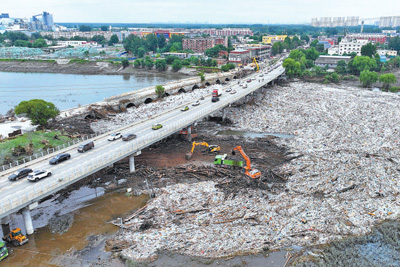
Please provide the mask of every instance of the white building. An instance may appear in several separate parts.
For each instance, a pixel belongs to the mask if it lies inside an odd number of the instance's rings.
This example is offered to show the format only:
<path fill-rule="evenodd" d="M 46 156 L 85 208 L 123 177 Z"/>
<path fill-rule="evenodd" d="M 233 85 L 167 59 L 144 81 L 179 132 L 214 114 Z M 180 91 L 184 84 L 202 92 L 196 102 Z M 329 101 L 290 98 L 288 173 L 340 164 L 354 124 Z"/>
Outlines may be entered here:
<path fill-rule="evenodd" d="M 342 40 L 339 44 L 339 45 L 338 55 L 349 54 L 356 51 L 357 55 L 361 55 L 361 48 L 368 43 L 368 40 L 350 39 L 342 39 Z"/>
<path fill-rule="evenodd" d="M 377 52 L 380 56 L 387 56 L 385 55 L 392 57 L 396 57 L 397 55 L 397 51 L 395 50 L 390 50 L 378 49 Z"/>

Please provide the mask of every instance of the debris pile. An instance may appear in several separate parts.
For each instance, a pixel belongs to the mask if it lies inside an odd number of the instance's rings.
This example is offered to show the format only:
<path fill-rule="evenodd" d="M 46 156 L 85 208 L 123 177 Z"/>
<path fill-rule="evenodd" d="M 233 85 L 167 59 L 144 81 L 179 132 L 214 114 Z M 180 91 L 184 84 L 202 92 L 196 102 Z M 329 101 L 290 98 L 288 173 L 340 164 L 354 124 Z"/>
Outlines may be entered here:
<path fill-rule="evenodd" d="M 185 254 L 213 258 L 285 247 L 294 244 L 304 246 L 329 243 L 351 235 L 361 235 L 370 232 L 375 224 L 386 219 L 397 219 L 400 212 L 399 182 L 400 160 L 399 138 L 400 124 L 397 114 L 400 114 L 400 97 L 394 94 L 368 91 L 362 89 L 301 83 L 294 83 L 287 87 L 276 87 L 270 90 L 254 104 L 230 109 L 229 116 L 238 128 L 250 131 L 263 131 L 294 134 L 294 139 L 274 139 L 288 148 L 293 160 L 272 171 L 287 180 L 286 187 L 276 191 L 267 190 L 272 185 L 265 181 L 255 187 L 248 186 L 245 190 L 231 192 L 223 189 L 235 182 L 236 177 L 223 177 L 193 184 L 179 184 L 168 186 L 161 190 L 157 198 L 125 222 L 124 227 L 127 231 L 117 239 L 130 242 L 131 246 L 121 251 L 125 257 L 142 260 L 156 257 L 158 249 L 166 249 Z"/>

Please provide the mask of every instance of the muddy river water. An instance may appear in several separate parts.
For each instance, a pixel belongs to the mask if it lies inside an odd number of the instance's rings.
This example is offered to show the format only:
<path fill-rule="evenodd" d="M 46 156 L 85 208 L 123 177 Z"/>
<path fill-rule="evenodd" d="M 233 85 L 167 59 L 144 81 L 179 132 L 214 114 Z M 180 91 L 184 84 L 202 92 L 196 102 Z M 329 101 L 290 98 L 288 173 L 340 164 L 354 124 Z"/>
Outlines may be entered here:
<path fill-rule="evenodd" d="M 57 212 L 65 210 L 69 211 L 71 207 L 69 203 L 75 203 L 76 209 L 69 212 L 73 214 L 73 223 L 67 232 L 60 234 L 52 234 L 50 228 L 47 226 L 37 229 L 33 235 L 29 236 L 29 242 L 21 247 L 13 247 L 9 257 L 0 264 L 6 266 L 57 266 L 62 265 L 67 266 L 72 262 L 77 263 L 82 260 L 72 256 L 72 252 L 81 250 L 93 241 L 93 236 L 107 236 L 119 230 L 119 228 L 108 222 L 119 217 L 124 217 L 144 205 L 148 198 L 146 195 L 137 197 L 129 196 L 119 193 L 108 193 L 88 201 L 85 200 L 85 196 L 89 190 L 86 188 L 81 188 L 72 194 L 61 203 L 57 204 L 58 201 L 50 201 L 53 205 L 52 211 Z M 38 216 L 33 215 L 34 219 L 34 224 L 41 223 L 40 220 L 46 220 L 51 214 L 42 213 Z M 38 211 L 48 208 L 49 200 L 47 200 L 38 207 Z M 104 244 L 97 253 L 98 255 L 104 253 Z M 14 220 L 14 223 L 20 222 L 18 217 Z M 82 261 L 82 267 L 89 263 Z M 75 201 L 71 197 L 79 200 Z M 23 223 L 18 225 L 20 228 Z"/>

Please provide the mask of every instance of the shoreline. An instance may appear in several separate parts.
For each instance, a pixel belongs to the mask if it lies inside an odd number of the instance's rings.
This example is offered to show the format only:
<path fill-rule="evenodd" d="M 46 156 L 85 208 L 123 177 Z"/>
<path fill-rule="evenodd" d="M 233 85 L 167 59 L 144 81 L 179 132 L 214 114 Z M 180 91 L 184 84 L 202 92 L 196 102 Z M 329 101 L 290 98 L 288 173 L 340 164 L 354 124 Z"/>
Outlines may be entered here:
<path fill-rule="evenodd" d="M 174 73 L 185 74 L 183 75 L 193 76 L 197 73 L 196 69 L 183 68 L 175 73 L 169 65 L 167 70 L 162 72 L 155 69 L 135 68 L 131 65 L 123 70 L 121 64 L 114 64 L 110 62 L 100 62 L 70 63 L 64 64 L 59 61 L 60 63 L 55 62 L 37 61 L 27 61 L 0 61 L 0 72 L 18 72 L 25 73 L 29 72 L 34 73 L 46 73 L 69 74 L 96 75 L 118 75 L 149 74 L 156 74 L 160 75 Z"/>

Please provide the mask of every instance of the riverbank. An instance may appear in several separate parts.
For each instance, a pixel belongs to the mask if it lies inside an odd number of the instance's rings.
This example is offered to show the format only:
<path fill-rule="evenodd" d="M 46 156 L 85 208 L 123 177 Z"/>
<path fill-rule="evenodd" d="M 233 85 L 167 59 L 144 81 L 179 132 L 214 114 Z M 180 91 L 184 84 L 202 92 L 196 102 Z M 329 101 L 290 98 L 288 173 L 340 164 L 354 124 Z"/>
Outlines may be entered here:
<path fill-rule="evenodd" d="M 29 72 L 34 73 L 48 73 L 71 74 L 98 75 L 121 75 L 148 74 L 167 75 L 173 73 L 182 74 L 192 76 L 197 74 L 197 70 L 193 68 L 183 68 L 175 73 L 170 66 L 166 71 L 160 71 L 153 69 L 135 68 L 131 65 L 124 69 L 121 64 L 108 62 L 75 62 L 69 63 L 69 60 L 57 60 L 53 62 L 29 60 L 23 61 L 16 60 L 14 61 L 0 61 L 0 72 L 21 72 L 25 73 Z"/>

